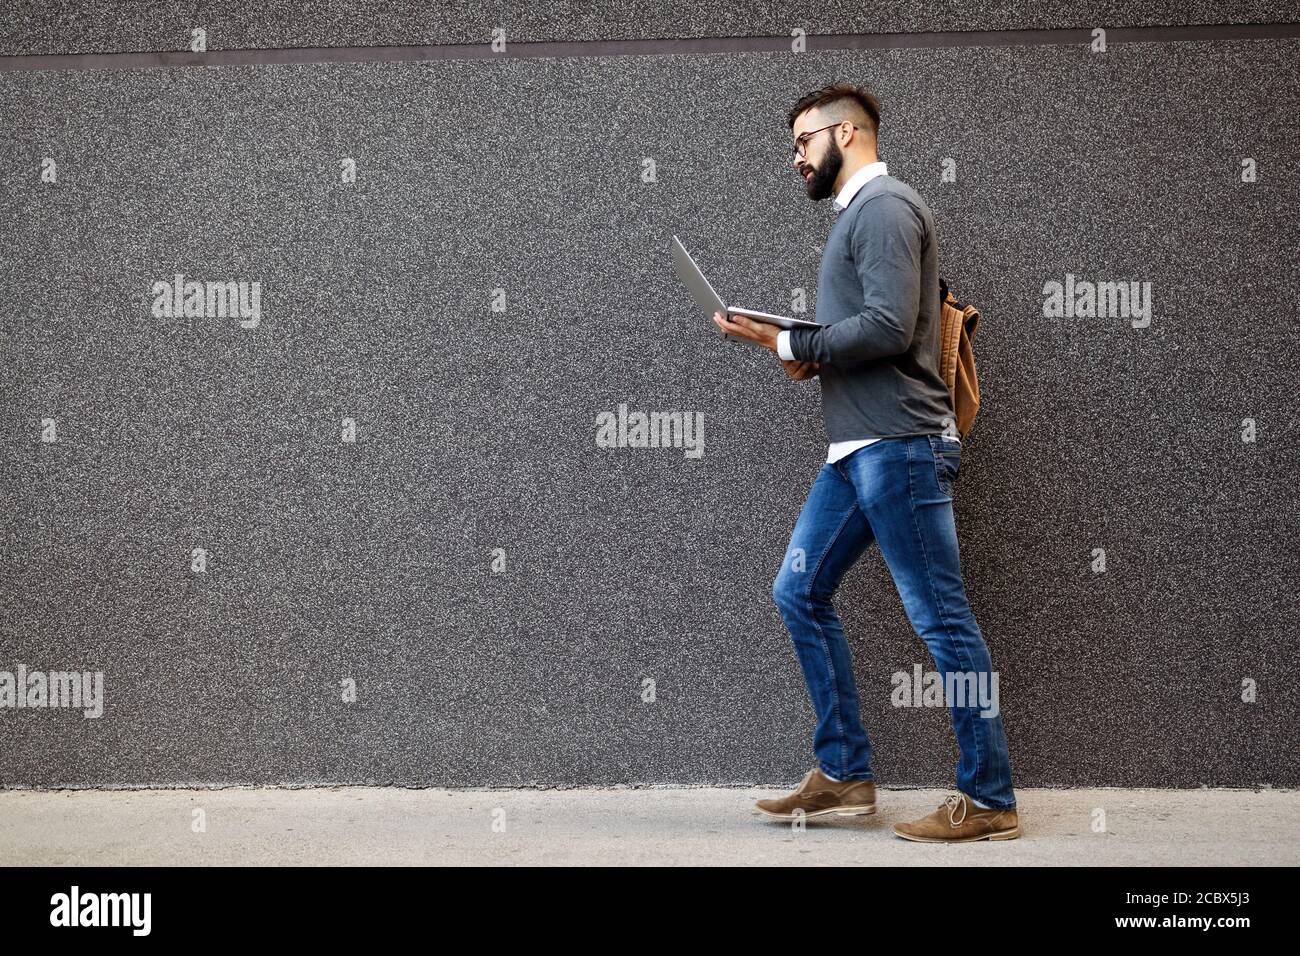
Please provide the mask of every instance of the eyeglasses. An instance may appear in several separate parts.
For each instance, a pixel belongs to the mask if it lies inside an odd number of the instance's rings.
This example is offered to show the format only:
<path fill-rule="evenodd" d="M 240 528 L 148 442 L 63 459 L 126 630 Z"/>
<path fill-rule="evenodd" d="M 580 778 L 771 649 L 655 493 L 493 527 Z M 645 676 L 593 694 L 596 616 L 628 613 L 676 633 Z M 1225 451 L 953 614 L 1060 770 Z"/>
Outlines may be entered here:
<path fill-rule="evenodd" d="M 809 131 L 802 134 L 797 138 L 792 149 L 793 156 L 802 157 L 806 156 L 806 150 L 805 145 L 807 140 L 817 133 L 821 131 L 842 125 L 845 121 L 841 121 L 816 130 Z M 859 129 L 861 128 L 851 123 L 852 129 Z"/>

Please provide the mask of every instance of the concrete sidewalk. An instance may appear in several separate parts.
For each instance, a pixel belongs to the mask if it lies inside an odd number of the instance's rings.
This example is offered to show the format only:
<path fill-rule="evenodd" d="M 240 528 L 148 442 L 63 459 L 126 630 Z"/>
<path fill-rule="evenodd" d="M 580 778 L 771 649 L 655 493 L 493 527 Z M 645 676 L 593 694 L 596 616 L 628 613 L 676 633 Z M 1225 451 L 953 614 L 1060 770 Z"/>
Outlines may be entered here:
<path fill-rule="evenodd" d="M 802 832 L 753 812 L 753 801 L 788 790 L 703 788 L 524 790 L 462 790 L 342 787 L 299 789 L 237 788 L 210 790 L 0 790 L 0 865 L 404 864 L 655 865 L 877 865 L 1297 865 L 1300 861 L 1300 792 L 1283 790 L 1017 790 L 1023 836 L 1013 841 L 946 846 L 912 843 L 892 835 L 890 824 L 919 817 L 939 806 L 948 791 L 879 789 L 876 815 L 812 819 Z M 1093 830 L 1104 814 L 1104 830 Z"/>

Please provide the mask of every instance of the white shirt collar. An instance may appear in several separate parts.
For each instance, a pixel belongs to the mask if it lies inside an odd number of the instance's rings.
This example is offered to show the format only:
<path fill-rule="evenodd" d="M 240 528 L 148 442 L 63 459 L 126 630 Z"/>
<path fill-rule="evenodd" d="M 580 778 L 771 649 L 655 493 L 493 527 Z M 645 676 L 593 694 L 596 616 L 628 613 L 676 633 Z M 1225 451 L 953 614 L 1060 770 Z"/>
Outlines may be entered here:
<path fill-rule="evenodd" d="M 873 163 L 866 164 L 851 176 L 834 199 L 833 204 L 837 213 L 847 207 L 858 190 L 868 181 L 878 175 L 887 175 L 887 164 L 881 160 Z"/>

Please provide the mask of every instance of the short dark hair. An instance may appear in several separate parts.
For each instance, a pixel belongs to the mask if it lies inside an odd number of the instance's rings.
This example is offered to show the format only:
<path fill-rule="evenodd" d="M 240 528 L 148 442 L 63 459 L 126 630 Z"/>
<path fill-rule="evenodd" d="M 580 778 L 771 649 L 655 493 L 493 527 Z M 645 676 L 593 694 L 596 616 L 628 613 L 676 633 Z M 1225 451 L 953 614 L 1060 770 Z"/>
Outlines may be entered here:
<path fill-rule="evenodd" d="M 881 104 L 877 97 L 865 87 L 844 82 L 833 84 L 805 94 L 789 112 L 789 127 L 793 128 L 798 117 L 807 110 L 817 109 L 822 111 L 830 122 L 847 120 L 870 130 L 873 140 L 879 131 Z"/>

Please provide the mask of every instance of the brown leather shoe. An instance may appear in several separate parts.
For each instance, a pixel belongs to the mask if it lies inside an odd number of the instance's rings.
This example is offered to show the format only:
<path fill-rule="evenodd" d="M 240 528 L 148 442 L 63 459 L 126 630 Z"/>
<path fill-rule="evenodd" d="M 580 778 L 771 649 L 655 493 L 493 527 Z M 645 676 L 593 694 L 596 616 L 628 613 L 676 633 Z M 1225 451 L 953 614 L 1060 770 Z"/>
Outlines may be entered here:
<path fill-rule="evenodd" d="M 906 839 L 919 842 L 960 843 L 984 840 L 1009 840 L 1021 836 L 1016 809 L 985 809 L 975 806 L 963 791 L 945 798 L 944 803 L 934 812 L 914 822 L 895 824 L 892 828 L 895 834 Z"/>
<path fill-rule="evenodd" d="M 787 820 L 795 819 L 800 809 L 805 819 L 830 814 L 857 816 L 875 813 L 875 785 L 873 780 L 859 780 L 833 781 L 822 773 L 818 767 L 814 767 L 805 776 L 794 792 L 783 798 L 758 800 L 755 805 L 758 811 L 770 817 Z"/>

